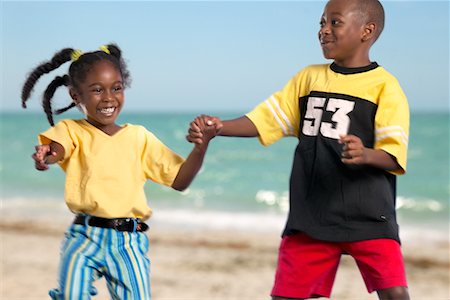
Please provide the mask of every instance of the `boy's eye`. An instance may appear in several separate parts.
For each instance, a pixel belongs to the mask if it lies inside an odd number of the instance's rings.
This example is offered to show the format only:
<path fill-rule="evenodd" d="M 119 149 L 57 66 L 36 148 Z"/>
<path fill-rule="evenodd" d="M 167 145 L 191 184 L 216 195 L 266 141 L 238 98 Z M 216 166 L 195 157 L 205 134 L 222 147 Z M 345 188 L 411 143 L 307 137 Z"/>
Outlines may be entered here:
<path fill-rule="evenodd" d="M 341 22 L 338 20 L 331 20 L 331 24 L 334 25 L 339 25 Z"/>

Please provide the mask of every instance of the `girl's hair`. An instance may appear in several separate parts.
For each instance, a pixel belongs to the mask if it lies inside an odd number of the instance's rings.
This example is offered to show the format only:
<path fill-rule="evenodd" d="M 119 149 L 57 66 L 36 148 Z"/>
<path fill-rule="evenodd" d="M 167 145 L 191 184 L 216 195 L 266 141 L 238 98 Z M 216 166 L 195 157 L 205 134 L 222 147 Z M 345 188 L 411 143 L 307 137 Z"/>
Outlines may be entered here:
<path fill-rule="evenodd" d="M 97 62 L 106 60 L 110 62 L 120 71 L 124 86 L 127 87 L 130 85 L 130 76 L 125 62 L 122 57 L 120 48 L 115 43 L 100 47 L 101 50 L 81 54 L 80 50 L 69 48 L 65 48 L 55 54 L 50 61 L 44 62 L 32 70 L 24 84 L 22 90 L 22 107 L 26 109 L 26 102 L 30 97 L 32 91 L 36 83 L 41 76 L 58 68 L 63 64 L 69 61 L 73 61 L 69 68 L 68 74 L 55 77 L 51 83 L 47 87 L 43 95 L 42 104 L 48 120 L 51 125 L 54 125 L 52 105 L 51 101 L 57 88 L 61 86 L 72 87 L 77 90 L 79 86 L 85 79 L 87 74 Z M 54 112 L 60 114 L 76 106 L 74 102 L 69 105 Z"/>

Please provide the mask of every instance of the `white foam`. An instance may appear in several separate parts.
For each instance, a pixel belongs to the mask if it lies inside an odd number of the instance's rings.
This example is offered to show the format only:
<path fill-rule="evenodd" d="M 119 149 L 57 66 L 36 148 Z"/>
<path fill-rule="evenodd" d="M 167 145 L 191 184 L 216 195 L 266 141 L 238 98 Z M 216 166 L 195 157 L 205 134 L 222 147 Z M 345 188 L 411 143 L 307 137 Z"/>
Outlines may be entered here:
<path fill-rule="evenodd" d="M 287 217 L 284 215 L 272 213 L 258 213 L 236 212 L 212 211 L 203 211 L 180 209 L 175 210 L 159 209 L 155 209 L 151 221 L 154 225 L 173 226 L 184 228 L 194 228 L 213 229 L 228 230 L 261 231 L 265 232 L 270 231 L 274 231 L 281 232 L 284 226 Z"/>
<path fill-rule="evenodd" d="M 442 211 L 445 209 L 444 205 L 437 201 L 437 200 L 426 198 L 422 199 L 418 199 L 399 196 L 398 198 L 397 196 L 396 207 L 397 209 L 401 209 L 413 211 L 426 211 L 437 212 Z"/>

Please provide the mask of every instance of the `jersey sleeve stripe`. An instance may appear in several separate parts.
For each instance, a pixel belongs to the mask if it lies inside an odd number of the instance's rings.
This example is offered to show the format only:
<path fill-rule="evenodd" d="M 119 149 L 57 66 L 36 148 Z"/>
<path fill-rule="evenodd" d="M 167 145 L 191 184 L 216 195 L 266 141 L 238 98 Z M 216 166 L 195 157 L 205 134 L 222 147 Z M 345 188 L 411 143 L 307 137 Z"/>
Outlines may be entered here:
<path fill-rule="evenodd" d="M 265 102 L 272 114 L 275 119 L 280 126 L 282 130 L 284 135 L 287 136 L 288 134 L 287 128 L 286 127 L 276 113 L 274 109 L 269 101 L 270 100 L 266 100 Z"/>
<path fill-rule="evenodd" d="M 395 126 L 389 126 L 381 128 L 376 129 L 375 134 L 376 132 L 376 141 L 379 141 L 385 139 L 386 137 L 399 136 L 401 137 L 402 142 L 406 145 L 408 144 L 408 140 L 409 140 L 407 135 L 402 127 L 397 125 L 393 125 Z"/>
<path fill-rule="evenodd" d="M 400 132 L 391 132 L 386 134 L 378 135 L 376 137 L 376 142 L 382 141 L 383 140 L 387 138 L 396 137 L 400 137 L 401 142 L 407 147 L 408 145 L 408 140 L 405 136 L 404 133 Z"/>
<path fill-rule="evenodd" d="M 278 111 L 281 116 L 284 120 L 288 128 L 288 135 L 293 135 L 294 133 L 294 129 L 289 119 L 279 105 L 278 101 L 277 101 L 273 95 L 272 95 L 270 99 L 273 104 Z"/>

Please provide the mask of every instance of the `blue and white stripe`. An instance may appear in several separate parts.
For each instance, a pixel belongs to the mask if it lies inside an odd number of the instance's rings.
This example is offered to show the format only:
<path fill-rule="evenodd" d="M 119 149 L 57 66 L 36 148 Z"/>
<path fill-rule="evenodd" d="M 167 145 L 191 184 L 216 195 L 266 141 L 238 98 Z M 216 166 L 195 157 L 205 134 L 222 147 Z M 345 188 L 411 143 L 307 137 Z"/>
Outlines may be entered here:
<path fill-rule="evenodd" d="M 146 254 L 149 248 L 148 237 L 142 232 L 122 232 L 110 229 L 73 224 L 66 233 L 66 237 L 61 249 L 61 257 L 58 289 L 49 292 L 53 299 L 63 299 L 80 300 L 90 299 L 95 292 L 92 284 L 97 279 L 104 276 L 112 299 L 131 300 L 143 300 L 150 299 L 150 262 Z"/>

